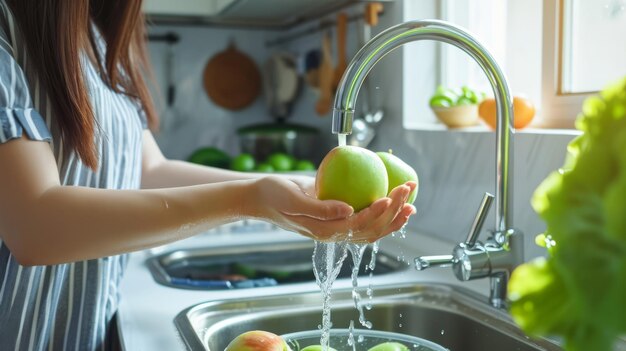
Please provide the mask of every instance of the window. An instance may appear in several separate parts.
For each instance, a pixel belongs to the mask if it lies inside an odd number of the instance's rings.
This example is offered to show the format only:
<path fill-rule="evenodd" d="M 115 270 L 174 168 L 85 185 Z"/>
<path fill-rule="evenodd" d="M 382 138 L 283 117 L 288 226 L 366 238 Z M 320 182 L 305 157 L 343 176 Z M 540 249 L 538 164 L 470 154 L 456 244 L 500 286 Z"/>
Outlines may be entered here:
<path fill-rule="evenodd" d="M 572 124 L 573 119 L 579 112 L 585 98 L 599 90 L 612 81 L 626 74 L 626 39 L 621 35 L 626 29 L 625 1 L 619 0 L 546 0 L 544 4 L 544 25 L 543 88 L 544 112 L 551 116 L 550 126 L 568 126 Z"/>
<path fill-rule="evenodd" d="M 464 27 L 488 48 L 506 74 L 512 91 L 514 95 L 525 95 L 535 103 L 538 115 L 533 126 L 555 128 L 572 128 L 585 98 L 594 93 L 610 82 L 626 75 L 626 37 L 620 34 L 626 32 L 626 0 L 436 0 L 438 7 L 436 16 Z M 438 72 L 430 89 L 439 84 L 453 88 L 465 85 L 491 93 L 491 89 L 482 71 L 472 59 L 453 46 L 441 44 L 435 53 Z M 425 18 L 423 9 L 410 0 L 405 3 L 406 19 Z M 405 69 L 414 70 L 409 62 L 415 62 L 416 50 L 408 49 L 405 55 Z M 426 108 L 422 113 L 433 114 Z M 427 95 L 433 94 L 431 90 L 423 93 Z M 411 111 L 411 107 L 405 106 L 405 111 Z M 429 121 L 435 124 L 433 116 Z M 422 122 L 428 122 L 421 116 Z"/>
<path fill-rule="evenodd" d="M 568 0 L 561 2 L 559 11 L 561 15 L 560 54 L 560 72 L 559 76 L 560 84 L 559 93 L 564 94 L 575 94 L 599 91 L 618 76 L 626 76 L 626 38 L 621 34 L 626 33 L 626 0 Z"/>

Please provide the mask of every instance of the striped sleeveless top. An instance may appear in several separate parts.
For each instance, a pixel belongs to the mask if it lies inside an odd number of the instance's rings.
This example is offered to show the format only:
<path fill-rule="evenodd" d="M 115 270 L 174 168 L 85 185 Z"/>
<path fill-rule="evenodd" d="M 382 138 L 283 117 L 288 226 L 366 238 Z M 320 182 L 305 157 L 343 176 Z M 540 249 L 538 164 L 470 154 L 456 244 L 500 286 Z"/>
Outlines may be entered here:
<path fill-rule="evenodd" d="M 59 138 L 59 133 L 45 88 L 39 81 L 29 59 L 17 25 L 4 1 L 0 0 L 0 144 L 25 135 L 30 139 L 49 142 L 57 161 L 61 183 L 66 186 L 82 186 L 111 189 L 136 189 L 140 188 L 142 131 L 145 127 L 145 115 L 138 104 L 125 96 L 114 92 L 101 79 L 95 67 L 85 58 L 83 64 L 86 84 L 99 129 L 96 142 L 99 158 L 99 168 L 95 172 L 86 167 L 74 153 L 65 157 Z M 119 301 L 118 288 L 128 257 L 124 255 L 50 266 L 23 267 L 16 262 L 9 249 L 0 241 L 0 350 L 106 350 L 110 347 L 107 335 Z M 0 165 L 0 172 L 11 171 Z"/>

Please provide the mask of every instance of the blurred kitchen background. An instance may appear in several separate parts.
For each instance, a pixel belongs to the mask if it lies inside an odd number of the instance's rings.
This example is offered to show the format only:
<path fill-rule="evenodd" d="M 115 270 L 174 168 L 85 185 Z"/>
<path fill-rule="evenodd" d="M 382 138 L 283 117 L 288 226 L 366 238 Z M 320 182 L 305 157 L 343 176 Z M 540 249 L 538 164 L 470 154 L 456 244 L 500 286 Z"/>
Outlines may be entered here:
<path fill-rule="evenodd" d="M 544 226 L 529 205 L 532 192 L 546 176 L 563 164 L 567 143 L 578 133 L 572 129 L 576 111 L 580 110 L 582 98 L 575 98 L 566 112 L 550 93 L 556 72 L 578 72 L 564 79 L 573 95 L 595 91 L 626 72 L 615 70 L 615 63 L 595 64 L 592 56 L 578 54 L 598 52 L 596 34 L 574 37 L 588 29 L 612 31 L 625 28 L 622 2 L 615 0 L 572 1 L 572 8 L 558 9 L 558 1 L 526 0 L 395 0 L 377 2 L 357 0 L 187 0 L 183 1 L 145 0 L 145 8 L 149 21 L 149 47 L 156 80 L 154 91 L 161 118 L 161 129 L 155 136 L 165 155 L 175 159 L 187 159 L 200 148 L 216 148 L 234 158 L 244 152 L 262 152 L 244 145 L 242 131 L 257 137 L 265 130 L 293 143 L 295 158 L 309 160 L 316 164 L 338 142 L 331 132 L 330 102 L 324 101 L 332 87 L 334 72 L 342 60 L 349 61 L 366 39 L 393 25 L 412 19 L 436 18 L 449 20 L 468 29 L 490 49 L 505 71 L 514 94 L 526 96 L 536 107 L 536 115 L 530 127 L 516 134 L 514 148 L 514 225 L 527 234 L 526 254 L 530 257 L 543 253 L 533 243 L 534 236 L 544 230 Z M 485 124 L 451 130 L 438 120 L 429 106 L 429 100 L 439 85 L 455 88 L 466 86 L 491 94 L 489 86 L 480 69 L 458 50 L 430 42 L 419 42 L 404 46 L 387 56 L 374 68 L 359 96 L 357 113 L 363 132 L 360 139 L 351 140 L 376 151 L 390 149 L 416 169 L 420 179 L 420 189 L 416 204 L 418 213 L 410 223 L 410 229 L 456 241 L 464 237 L 484 192 L 493 192 L 495 135 Z M 573 37 L 563 60 L 555 64 L 556 43 Z M 561 27 L 554 19 L 566 13 L 572 32 L 555 36 Z M 606 54 L 618 63 L 626 57 L 622 49 L 605 47 Z M 590 77 L 581 76 L 589 65 L 599 68 Z M 340 17 L 346 19 L 345 36 L 341 28 Z M 345 37 L 345 57 L 340 53 Z M 233 88 L 238 94 L 223 94 Z M 577 20 L 586 13 L 586 22 Z"/>

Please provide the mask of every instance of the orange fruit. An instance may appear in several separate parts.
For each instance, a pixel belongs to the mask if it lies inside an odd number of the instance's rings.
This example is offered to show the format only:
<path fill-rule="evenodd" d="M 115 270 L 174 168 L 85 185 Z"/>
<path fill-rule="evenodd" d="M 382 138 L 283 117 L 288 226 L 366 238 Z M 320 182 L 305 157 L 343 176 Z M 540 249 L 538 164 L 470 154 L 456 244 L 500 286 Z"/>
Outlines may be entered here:
<path fill-rule="evenodd" d="M 513 98 L 514 118 L 514 128 L 521 129 L 527 126 L 533 120 L 535 113 L 535 108 L 532 102 L 526 98 L 518 96 Z M 493 129 L 496 129 L 497 112 L 496 111 L 496 102 L 494 98 L 486 98 L 479 106 L 479 115 L 483 121 Z"/>

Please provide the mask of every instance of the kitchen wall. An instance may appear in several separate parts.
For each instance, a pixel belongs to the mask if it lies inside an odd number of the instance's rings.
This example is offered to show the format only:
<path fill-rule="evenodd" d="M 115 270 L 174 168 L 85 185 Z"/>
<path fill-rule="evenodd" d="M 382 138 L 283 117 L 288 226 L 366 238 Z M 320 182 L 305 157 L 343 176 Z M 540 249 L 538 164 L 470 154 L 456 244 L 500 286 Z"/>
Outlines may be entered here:
<path fill-rule="evenodd" d="M 239 111 L 228 111 L 214 104 L 208 97 L 202 84 L 202 73 L 209 59 L 226 48 L 232 40 L 238 49 L 251 57 L 261 69 L 272 53 L 285 52 L 292 54 L 301 61 L 304 54 L 311 49 L 320 49 L 321 33 L 305 36 L 300 40 L 284 45 L 270 48 L 266 46 L 266 42 L 288 34 L 280 31 L 243 30 L 189 26 L 158 26 L 154 25 L 149 28 L 150 34 L 161 34 L 173 32 L 180 36 L 180 40 L 174 47 L 173 81 L 176 87 L 176 102 L 170 107 L 166 106 L 163 96 L 166 90 L 166 64 L 167 44 L 160 42 L 149 42 L 149 50 L 157 84 L 152 87 L 153 95 L 159 97 L 157 103 L 161 119 L 161 129 L 155 136 L 165 155 L 172 158 L 185 159 L 197 148 L 205 146 L 216 146 L 234 155 L 240 151 L 235 133 L 237 128 L 259 123 L 269 123 L 274 121 L 269 113 L 263 92 L 251 106 Z M 330 115 L 318 116 L 313 110 L 319 95 L 318 91 L 309 87 L 301 79 L 297 102 L 288 118 L 288 122 L 307 125 L 318 128 L 321 132 L 319 150 L 319 159 L 336 144 L 336 138 L 325 132 L 330 130 Z M 354 52 L 357 47 L 356 41 L 351 39 L 348 52 Z M 355 38 L 354 25 L 349 25 L 349 35 Z"/>
<path fill-rule="evenodd" d="M 149 30 L 150 34 L 177 33 L 180 37 L 180 41 L 174 45 L 173 80 L 176 88 L 175 101 L 172 107 L 167 107 L 163 97 L 166 87 L 166 61 L 167 45 L 162 42 L 149 42 L 149 50 L 157 84 L 153 89 L 153 96 L 159 97 L 157 103 L 161 120 L 161 129 L 155 136 L 165 155 L 170 158 L 185 159 L 197 148 L 203 146 L 215 146 L 232 153 L 238 151 L 238 145 L 234 134 L 238 126 L 263 120 L 267 115 L 261 99 L 257 99 L 254 104 L 240 111 L 229 111 L 216 106 L 206 95 L 202 82 L 202 73 L 209 59 L 226 48 L 232 40 L 238 49 L 250 56 L 255 62 L 262 62 L 269 56 L 263 45 L 269 33 L 263 31 L 238 30 L 185 26 L 152 26 Z"/>
<path fill-rule="evenodd" d="M 430 96 L 436 85 L 436 54 L 434 44 L 421 43 L 414 48 L 424 52 L 417 58 L 407 55 L 411 50 L 396 50 L 383 59 L 370 74 L 373 105 L 384 108 L 385 117 L 378 129 L 376 138 L 370 148 L 374 150 L 392 150 L 416 169 L 420 177 L 420 193 L 416 202 L 418 213 L 410 223 L 409 229 L 437 236 L 455 242 L 463 239 L 472 221 L 483 193 L 494 191 L 495 165 L 495 137 L 491 132 L 461 132 L 403 129 L 403 116 L 410 105 L 406 103 L 408 98 Z M 239 126 L 270 120 L 261 97 L 250 107 L 238 113 L 224 111 L 210 102 L 203 91 L 200 76 L 206 62 L 212 55 L 226 47 L 230 39 L 234 38 L 239 48 L 249 54 L 260 66 L 272 52 L 265 47 L 266 41 L 285 34 L 267 31 L 232 30 L 192 27 L 158 27 L 151 29 L 153 33 L 175 30 L 183 37 L 177 48 L 175 77 L 178 90 L 176 104 L 170 109 L 162 109 L 164 128 L 157 138 L 167 157 L 184 158 L 198 146 L 214 145 L 234 153 L 238 151 L 237 142 L 234 132 Z M 563 163 L 566 144 L 574 137 L 572 133 L 521 132 L 516 135 L 514 146 L 514 225 L 526 233 L 527 258 L 540 255 L 544 252 L 533 245 L 533 237 L 544 230 L 543 223 L 530 208 L 530 196 L 541 180 Z M 318 95 L 314 89 L 304 86 L 289 121 L 317 126 L 325 136 L 320 149 L 328 149 L 334 145 L 335 139 L 330 133 L 330 116 L 320 117 L 315 114 L 313 107 Z M 425 0 L 418 3 L 410 1 L 385 4 L 385 14 L 381 19 L 379 30 L 405 20 L 405 6 L 419 6 L 424 19 L 437 16 L 436 0 Z M 301 54 L 319 45 L 321 35 L 313 34 L 279 49 Z M 150 51 L 160 85 L 163 89 L 163 61 L 165 44 L 150 43 Z M 349 38 L 356 38 L 356 26 L 352 23 L 349 27 Z M 411 92 L 405 89 L 409 80 L 419 80 L 419 85 L 412 84 Z M 356 40 L 350 40 L 349 52 L 356 52 Z M 492 212 L 486 224 L 494 223 Z"/>

